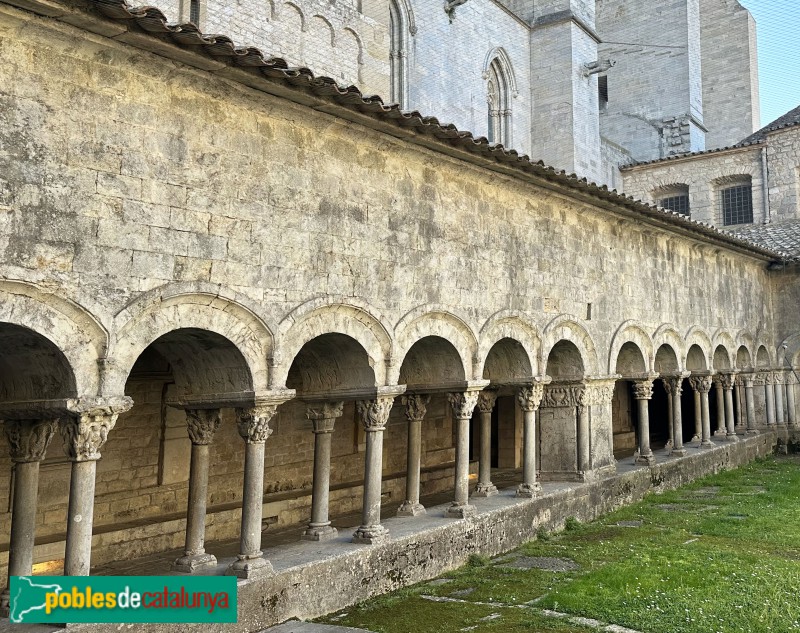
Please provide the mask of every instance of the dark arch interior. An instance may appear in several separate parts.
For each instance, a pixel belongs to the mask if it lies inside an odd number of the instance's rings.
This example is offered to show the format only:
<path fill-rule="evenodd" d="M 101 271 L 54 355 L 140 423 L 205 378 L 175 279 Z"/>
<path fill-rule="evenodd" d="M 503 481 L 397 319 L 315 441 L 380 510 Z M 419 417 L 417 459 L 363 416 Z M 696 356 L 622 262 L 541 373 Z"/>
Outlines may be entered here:
<path fill-rule="evenodd" d="M 305 344 L 294 358 L 287 377 L 287 388 L 295 389 L 300 393 L 311 393 L 370 387 L 375 387 L 375 374 L 369 362 L 369 356 L 362 346 L 352 337 L 337 333 L 331 333 L 318 336 Z"/>
<path fill-rule="evenodd" d="M 687 369 L 691 371 L 704 371 L 707 369 L 705 356 L 701 348 L 695 344 L 690 347 L 687 356 Z"/>
<path fill-rule="evenodd" d="M 491 380 L 494 384 L 515 383 L 529 381 L 532 375 L 532 369 L 528 356 L 523 347 L 518 341 L 510 338 L 503 338 L 492 347 L 487 357 L 484 367 L 483 378 Z"/>
<path fill-rule="evenodd" d="M 580 351 L 571 341 L 561 340 L 553 347 L 548 356 L 546 369 L 546 373 L 555 380 L 574 380 L 582 378 L 584 373 L 584 366 Z"/>
<path fill-rule="evenodd" d="M 674 375 L 678 373 L 679 368 L 677 356 L 672 347 L 666 344 L 662 344 L 657 351 L 655 359 L 655 371 L 662 375 Z"/>
<path fill-rule="evenodd" d="M 25 327 L 2 322 L 0 326 L 0 401 L 19 401 L 75 397 L 77 388 L 73 372 L 64 354 L 50 341 L 43 336 Z"/>
<path fill-rule="evenodd" d="M 713 361 L 713 365 L 715 370 L 726 369 L 730 369 L 730 364 L 729 357 L 727 349 L 724 346 L 718 345 L 714 352 Z"/>
<path fill-rule="evenodd" d="M 638 346 L 631 342 L 626 342 L 621 348 L 618 354 L 616 362 L 616 373 L 625 376 L 635 376 L 645 374 L 647 370 L 645 364 L 644 357 Z"/>
<path fill-rule="evenodd" d="M 770 363 L 769 359 L 769 355 L 765 347 L 761 345 L 757 352 L 757 364 L 758 368 L 765 368 L 769 367 Z"/>
<path fill-rule="evenodd" d="M 737 368 L 741 370 L 751 368 L 752 364 L 750 354 L 746 347 L 740 346 L 737 352 L 736 360 Z"/>
<path fill-rule="evenodd" d="M 435 336 L 427 336 L 414 343 L 404 358 L 400 369 L 399 382 L 410 386 L 432 384 L 465 381 L 465 375 L 461 359 L 456 349 L 450 342 L 443 338 Z"/>

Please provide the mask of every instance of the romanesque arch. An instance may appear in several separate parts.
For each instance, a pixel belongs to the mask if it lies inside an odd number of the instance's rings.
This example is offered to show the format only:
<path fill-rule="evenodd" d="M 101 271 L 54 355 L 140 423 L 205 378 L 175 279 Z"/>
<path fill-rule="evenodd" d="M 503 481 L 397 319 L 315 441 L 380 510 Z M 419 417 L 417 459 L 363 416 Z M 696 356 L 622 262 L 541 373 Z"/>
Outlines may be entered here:
<path fill-rule="evenodd" d="M 276 337 L 275 369 L 271 385 L 276 388 L 285 385 L 290 366 L 300 350 L 306 343 L 317 337 L 327 334 L 339 334 L 347 336 L 356 341 L 365 351 L 374 374 L 376 384 L 381 385 L 386 384 L 386 365 L 392 356 L 392 338 L 380 315 L 364 301 L 349 297 L 346 303 L 335 298 L 323 298 L 308 302 L 297 308 L 284 318 L 278 326 Z"/>
<path fill-rule="evenodd" d="M 642 356 L 644 366 L 640 373 L 644 373 L 651 370 L 653 362 L 653 341 L 645 328 L 641 323 L 631 320 L 621 324 L 615 333 L 611 343 L 608 359 L 608 374 L 621 373 L 614 368 L 619 366 L 620 354 L 621 350 L 632 343 Z"/>
<path fill-rule="evenodd" d="M 657 362 L 658 352 L 663 346 L 667 346 L 677 357 L 678 366 L 676 372 L 683 369 L 686 352 L 686 346 L 683 338 L 673 324 L 665 323 L 657 328 L 652 337 L 654 349 L 657 350 L 656 357 L 656 364 Z M 655 371 L 660 371 L 657 366 Z"/>
<path fill-rule="evenodd" d="M 416 342 L 425 337 L 432 336 L 439 337 L 449 342 L 457 351 L 462 363 L 464 375 L 468 381 L 475 377 L 474 369 L 477 365 L 478 340 L 473 330 L 466 321 L 449 311 L 436 306 L 423 306 L 406 314 L 395 327 L 395 359 L 405 358 L 407 353 Z M 395 379 L 395 375 L 393 371 L 389 378 Z M 399 366 L 396 370 L 399 374 Z"/>
<path fill-rule="evenodd" d="M 480 364 L 476 373 L 480 373 L 484 378 L 488 377 L 486 364 L 491 350 L 503 339 L 509 339 L 517 342 L 527 359 L 526 364 L 533 376 L 539 373 L 539 360 L 541 352 L 541 337 L 534 323 L 523 314 L 517 311 L 501 311 L 490 317 L 481 329 L 479 336 L 479 349 L 478 353 Z M 489 373 L 497 372 L 493 368 L 489 368 Z"/>
<path fill-rule="evenodd" d="M 703 370 L 707 369 L 712 366 L 712 343 L 708 334 L 702 328 L 694 326 L 687 331 L 685 338 L 685 344 L 687 352 L 687 360 L 686 365 L 687 369 L 698 369 L 697 350 L 693 354 L 695 359 L 693 367 L 689 365 L 689 356 L 693 347 L 701 352 L 703 356 Z"/>
<path fill-rule="evenodd" d="M 573 344 L 578 351 L 581 359 L 581 375 L 586 374 L 592 375 L 599 374 L 596 347 L 590 335 L 577 318 L 571 315 L 560 315 L 552 320 L 544 329 L 542 339 L 542 358 L 548 358 L 556 344 L 562 341 L 568 341 Z M 545 366 L 544 372 L 549 373 L 549 368 Z"/>

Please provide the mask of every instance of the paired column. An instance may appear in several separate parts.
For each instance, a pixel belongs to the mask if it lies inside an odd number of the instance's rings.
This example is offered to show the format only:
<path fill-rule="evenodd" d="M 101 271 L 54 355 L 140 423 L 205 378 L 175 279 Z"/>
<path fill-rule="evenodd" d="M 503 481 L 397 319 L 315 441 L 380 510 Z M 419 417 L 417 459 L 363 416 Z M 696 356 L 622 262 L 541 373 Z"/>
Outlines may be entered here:
<path fill-rule="evenodd" d="M 226 575 L 233 575 L 239 578 L 255 578 L 271 575 L 273 571 L 271 563 L 264 558 L 261 548 L 265 445 L 267 438 L 273 433 L 268 424 L 277 411 L 278 403 L 258 404 L 250 408 L 237 408 L 236 413 L 238 433 L 245 443 L 245 454 L 240 541 L 240 551 L 236 560 L 226 569 Z"/>
<path fill-rule="evenodd" d="M 695 386 L 695 384 L 690 376 L 690 385 L 693 389 L 694 417 L 695 428 L 694 433 L 691 439 L 691 443 L 700 443 L 702 432 L 702 403 L 700 393 Z"/>
<path fill-rule="evenodd" d="M 674 403 L 672 395 L 673 393 L 673 383 L 666 377 L 662 379 L 662 383 L 667 396 L 667 408 L 668 430 L 668 440 L 665 447 L 670 455 L 672 453 L 675 445 L 674 436 Z"/>
<path fill-rule="evenodd" d="M 331 524 L 329 517 L 329 498 L 330 484 L 332 435 L 336 419 L 342 415 L 344 403 L 340 401 L 308 406 L 306 415 L 312 422 L 315 441 L 314 446 L 314 456 L 311 521 L 303 533 L 301 538 L 305 540 L 319 541 L 333 538 L 337 535 L 337 531 Z"/>
<path fill-rule="evenodd" d="M 60 429 L 66 455 L 72 461 L 64 569 L 65 576 L 88 576 L 90 570 L 96 467 L 96 463 L 101 457 L 100 450 L 107 440 L 109 432 L 114 428 L 119 414 L 129 410 L 134 402 L 128 397 L 79 401 L 69 409 L 73 415 L 61 420 Z"/>
<path fill-rule="evenodd" d="M 779 427 L 786 427 L 787 423 L 785 415 L 784 400 L 785 402 L 785 389 L 784 385 L 785 381 L 784 375 L 782 371 L 778 370 L 773 373 L 774 380 L 776 423 Z"/>
<path fill-rule="evenodd" d="M 403 402 L 406 408 L 405 413 L 408 424 L 406 498 L 398 510 L 397 516 L 404 517 L 419 516 L 427 512 L 420 502 L 420 481 L 422 425 L 430 399 L 429 395 L 415 395 L 404 396 Z"/>
<path fill-rule="evenodd" d="M 468 391 L 461 393 L 448 393 L 448 399 L 453 410 L 454 420 L 457 427 L 457 438 L 455 476 L 455 490 L 454 501 L 446 511 L 445 516 L 451 518 L 464 518 L 474 515 L 476 511 L 475 506 L 468 504 L 469 468 L 469 423 L 479 395 L 479 391 Z"/>
<path fill-rule="evenodd" d="M 191 449 L 186 534 L 184 554 L 173 563 L 173 570 L 190 574 L 198 569 L 216 566 L 217 561 L 215 556 L 205 552 L 204 546 L 208 488 L 209 454 L 214 435 L 220 424 L 220 408 L 186 410 L 188 435 L 191 441 Z"/>
<path fill-rule="evenodd" d="M 738 441 L 735 427 L 734 412 L 733 391 L 736 380 L 736 373 L 720 374 L 720 380 L 719 385 L 724 391 L 724 415 L 726 423 L 726 440 L 732 442 Z"/>
<path fill-rule="evenodd" d="M 353 543 L 370 544 L 382 543 L 388 539 L 388 530 L 380 523 L 381 505 L 383 435 L 394 400 L 395 395 L 379 395 L 375 400 L 357 401 L 357 410 L 361 416 L 366 435 L 365 476 L 362 515 L 362 525 L 354 532 Z"/>
<path fill-rule="evenodd" d="M 695 393 L 695 422 L 698 423 L 697 414 L 698 412 L 697 407 L 698 399 L 700 406 L 700 423 L 702 435 L 700 445 L 701 448 L 712 448 L 714 445 L 710 438 L 710 417 L 708 396 L 712 383 L 712 378 L 709 374 L 704 376 L 691 376 L 689 380 L 692 387 Z"/>
<path fill-rule="evenodd" d="M 751 435 L 758 434 L 756 422 L 754 397 L 753 388 L 754 388 L 755 376 L 751 374 L 742 377 L 745 389 L 746 411 L 746 434 Z"/>
<path fill-rule="evenodd" d="M 796 429 L 798 426 L 796 403 L 796 388 L 797 380 L 793 370 L 790 370 L 787 376 L 786 384 L 788 419 L 789 426 Z"/>
<path fill-rule="evenodd" d="M 673 444 L 671 454 L 677 456 L 682 456 L 686 454 L 686 450 L 683 443 L 682 409 L 681 402 L 683 376 L 680 375 L 663 378 L 662 380 L 671 402 L 671 420 Z"/>
<path fill-rule="evenodd" d="M 765 391 L 766 423 L 768 427 L 772 427 L 776 424 L 774 384 L 775 382 L 772 372 L 762 372 L 761 379 L 763 383 Z"/>
<path fill-rule="evenodd" d="M 537 480 L 536 463 L 536 413 L 540 405 L 543 395 L 544 383 L 538 382 L 521 388 L 517 394 L 517 400 L 524 416 L 523 437 L 523 482 L 517 487 L 516 497 L 535 498 L 541 491 L 541 486 Z"/>
<path fill-rule="evenodd" d="M 499 493 L 496 487 L 491 481 L 491 419 L 497 396 L 496 391 L 484 390 L 479 393 L 477 404 L 480 415 L 480 452 L 478 484 L 472 496 L 479 497 L 488 497 Z"/>
<path fill-rule="evenodd" d="M 650 445 L 649 428 L 649 402 L 652 397 L 652 379 L 634 381 L 634 397 L 637 401 L 638 409 L 638 455 L 636 458 L 636 463 L 646 464 L 650 465 L 655 463 L 655 459 Z"/>
<path fill-rule="evenodd" d="M 724 387 L 722 381 L 722 375 L 717 373 L 712 380 L 715 387 L 716 399 L 716 410 L 717 416 L 716 425 L 716 429 L 713 436 L 723 438 L 727 436 Z"/>
<path fill-rule="evenodd" d="M 35 538 L 35 524 L 38 494 L 39 466 L 44 457 L 58 425 L 58 420 L 5 420 L 4 429 L 8 441 L 11 460 L 14 465 L 14 484 L 8 571 L 9 583 L 11 576 L 32 576 L 33 557 Z M 9 614 L 9 586 L 7 585 L 0 596 L 0 615 L 6 618 Z"/>
<path fill-rule="evenodd" d="M 744 394 L 744 384 L 742 375 L 737 375 L 734 380 L 734 398 L 736 422 L 735 427 L 737 433 L 742 434 L 746 433 L 746 407 L 744 410 L 742 406 L 742 401 Z"/>

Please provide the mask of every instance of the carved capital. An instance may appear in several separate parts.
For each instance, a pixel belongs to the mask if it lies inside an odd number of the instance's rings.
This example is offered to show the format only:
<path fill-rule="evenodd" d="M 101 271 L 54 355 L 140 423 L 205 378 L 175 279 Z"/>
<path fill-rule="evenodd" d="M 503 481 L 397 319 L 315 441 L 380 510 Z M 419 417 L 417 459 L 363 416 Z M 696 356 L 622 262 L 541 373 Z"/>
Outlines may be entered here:
<path fill-rule="evenodd" d="M 765 372 L 757 372 L 753 377 L 753 384 L 756 386 L 764 386 L 767 384 L 767 380 Z"/>
<path fill-rule="evenodd" d="M 47 449 L 58 425 L 58 419 L 54 420 L 6 420 L 3 425 L 9 446 L 9 452 L 12 462 L 19 463 L 39 462 L 44 459 Z"/>
<path fill-rule="evenodd" d="M 247 444 L 255 444 L 264 443 L 273 431 L 269 426 L 269 423 L 276 413 L 278 406 L 277 404 L 264 404 L 248 408 L 237 408 L 236 411 L 238 433 Z"/>
<path fill-rule="evenodd" d="M 60 428 L 65 454 L 73 461 L 90 461 L 100 459 L 100 450 L 107 440 L 108 434 L 115 426 L 118 414 L 94 413 L 88 412 L 75 417 L 66 418 L 61 420 Z"/>
<path fill-rule="evenodd" d="M 528 412 L 537 410 L 541 403 L 544 391 L 544 385 L 540 383 L 536 383 L 519 388 L 517 395 L 517 400 L 521 409 Z"/>
<path fill-rule="evenodd" d="M 490 413 L 493 411 L 497 398 L 497 392 L 492 390 L 484 390 L 478 393 L 477 408 L 482 413 Z"/>
<path fill-rule="evenodd" d="M 356 405 L 358 411 L 361 416 L 364 429 L 368 432 L 377 431 L 381 431 L 385 429 L 394 400 L 394 396 L 380 396 L 373 400 L 367 400 L 357 401 Z"/>
<path fill-rule="evenodd" d="M 702 393 L 707 393 L 711 390 L 712 380 L 711 376 L 691 376 L 689 379 L 692 389 L 697 392 Z"/>
<path fill-rule="evenodd" d="M 751 374 L 747 374 L 740 377 L 741 382 L 745 388 L 753 388 L 755 381 L 755 376 Z"/>
<path fill-rule="evenodd" d="M 478 400 L 479 392 L 475 391 L 470 392 L 448 393 L 448 400 L 453 410 L 454 415 L 456 419 L 463 419 L 470 418 Z"/>
<path fill-rule="evenodd" d="M 579 406 L 606 405 L 612 403 L 615 386 L 615 381 L 611 380 L 594 380 L 586 383 L 582 391 L 577 394 Z"/>
<path fill-rule="evenodd" d="M 764 372 L 764 384 L 767 385 L 773 385 L 777 382 L 775 373 L 773 372 Z"/>
<path fill-rule="evenodd" d="M 405 407 L 405 414 L 406 418 L 409 422 L 417 420 L 423 420 L 427 411 L 427 405 L 430 400 L 430 395 L 423 395 L 411 394 L 402 398 L 402 403 Z"/>
<path fill-rule="evenodd" d="M 653 388 L 653 383 L 651 380 L 635 381 L 633 385 L 634 397 L 637 400 L 648 400 L 652 398 Z"/>
<path fill-rule="evenodd" d="M 724 390 L 732 390 L 735 382 L 736 382 L 736 373 L 725 373 L 723 374 L 718 374 L 719 383 Z"/>
<path fill-rule="evenodd" d="M 321 420 L 326 420 L 335 419 L 342 416 L 344 403 L 341 401 L 336 401 L 332 402 L 316 403 L 307 405 L 306 414 L 307 418 L 312 421 Z"/>
<path fill-rule="evenodd" d="M 192 444 L 199 445 L 208 445 L 212 443 L 214 434 L 219 427 L 220 423 L 220 409 L 187 409 L 186 412 L 188 433 Z"/>

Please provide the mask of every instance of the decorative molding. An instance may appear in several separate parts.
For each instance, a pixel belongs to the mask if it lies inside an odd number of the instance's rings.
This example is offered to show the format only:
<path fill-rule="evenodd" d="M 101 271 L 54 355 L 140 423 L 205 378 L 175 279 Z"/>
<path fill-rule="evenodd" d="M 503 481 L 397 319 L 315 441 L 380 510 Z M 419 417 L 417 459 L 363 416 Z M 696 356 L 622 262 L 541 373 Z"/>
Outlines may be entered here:
<path fill-rule="evenodd" d="M 236 411 L 238 433 L 247 444 L 256 444 L 265 443 L 267 438 L 274 432 L 269 426 L 269 422 L 277 412 L 278 404 L 261 404 L 250 408 L 237 408 Z"/>
<path fill-rule="evenodd" d="M 585 406 L 585 401 L 583 393 L 586 387 L 582 384 L 566 385 L 562 384 L 548 385 L 544 387 L 543 395 L 540 406 L 542 408 L 559 408 Z"/>
<path fill-rule="evenodd" d="M 615 386 L 615 381 L 592 381 L 586 383 L 583 392 L 579 397 L 579 406 L 605 405 L 612 403 Z"/>
<path fill-rule="evenodd" d="M 456 419 L 466 419 L 470 418 L 477 403 L 480 391 L 468 391 L 467 392 L 451 393 L 448 394 L 448 400 L 453 410 L 454 415 Z"/>
<path fill-rule="evenodd" d="M 372 400 L 361 400 L 356 402 L 357 410 L 361 416 L 364 429 L 368 432 L 384 431 L 394 400 L 394 396 L 380 396 Z"/>
<path fill-rule="evenodd" d="M 44 458 L 48 447 L 58 426 L 58 419 L 52 420 L 5 420 L 4 429 L 9 446 L 9 452 L 12 462 L 19 463 L 41 462 Z"/>
<path fill-rule="evenodd" d="M 214 434 L 219 427 L 221 422 L 220 417 L 220 409 L 186 409 L 188 435 L 193 445 L 208 445 L 212 443 Z"/>

